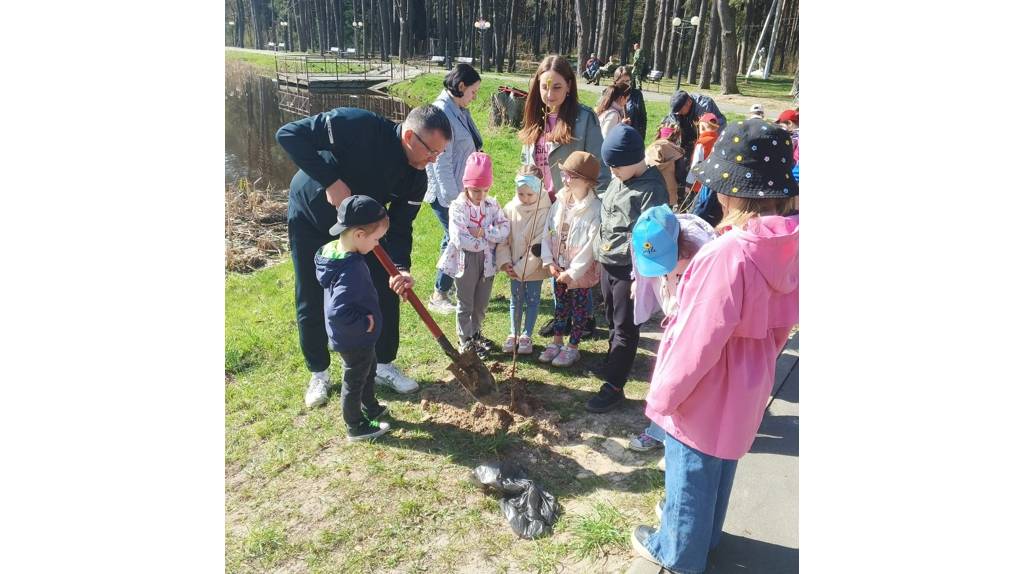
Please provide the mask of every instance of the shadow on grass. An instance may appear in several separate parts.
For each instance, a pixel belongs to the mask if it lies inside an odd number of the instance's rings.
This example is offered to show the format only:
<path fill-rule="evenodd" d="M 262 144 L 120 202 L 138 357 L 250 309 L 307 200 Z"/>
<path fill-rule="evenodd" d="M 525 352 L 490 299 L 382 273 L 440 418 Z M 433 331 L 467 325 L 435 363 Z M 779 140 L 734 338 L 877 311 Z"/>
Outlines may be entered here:
<path fill-rule="evenodd" d="M 517 435 L 504 433 L 492 435 L 480 435 L 450 424 L 430 421 L 415 423 L 401 421 L 396 423 L 396 427 L 407 431 L 402 439 L 387 435 L 379 440 L 388 445 L 435 455 L 444 455 L 450 462 L 467 468 L 467 478 L 474 467 L 489 461 L 500 460 L 514 460 L 526 469 L 528 477 L 559 498 L 585 495 L 599 489 L 638 493 L 645 493 L 664 487 L 664 475 L 655 468 L 640 466 L 628 472 L 613 472 L 581 479 L 575 478 L 588 470 L 574 459 L 548 448 L 531 445 Z"/>
<path fill-rule="evenodd" d="M 613 471 L 596 476 L 572 457 L 545 446 L 529 442 L 516 433 L 479 434 L 446 422 L 427 420 L 423 422 L 396 421 L 393 426 L 403 431 L 401 437 L 386 435 L 380 439 L 386 445 L 445 457 L 452 463 L 466 467 L 467 472 L 486 461 L 512 459 L 527 469 L 528 476 L 558 497 L 584 495 L 599 489 L 638 493 L 644 493 L 664 487 L 663 474 L 653 466 L 657 457 L 646 457 L 634 453 L 609 455 L 618 467 L 631 467 L 629 471 Z M 612 413 L 594 414 L 585 412 L 582 405 L 593 395 L 592 391 L 532 381 L 527 383 L 527 394 L 548 412 L 561 414 L 558 425 L 563 435 L 559 447 L 572 447 L 584 444 L 580 432 L 597 430 L 596 435 L 618 436 L 626 427 L 638 433 L 647 423 L 643 413 L 643 401 L 627 400 Z M 467 393 L 453 393 L 440 398 L 431 398 L 467 410 L 473 404 Z M 393 402 L 419 402 L 419 396 L 388 397 Z"/>

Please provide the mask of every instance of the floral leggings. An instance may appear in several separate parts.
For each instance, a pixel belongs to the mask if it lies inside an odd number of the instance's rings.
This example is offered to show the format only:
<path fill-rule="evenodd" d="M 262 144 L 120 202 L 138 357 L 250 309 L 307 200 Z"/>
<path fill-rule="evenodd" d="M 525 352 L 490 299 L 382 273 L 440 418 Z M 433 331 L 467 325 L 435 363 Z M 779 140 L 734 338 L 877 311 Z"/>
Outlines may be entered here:
<path fill-rule="evenodd" d="M 572 319 L 572 324 L 570 333 L 569 344 L 577 346 L 581 340 L 582 332 L 588 317 L 588 309 L 591 288 L 568 289 L 566 284 L 555 282 L 555 288 L 554 335 L 559 336 L 565 334 L 567 321 L 571 313 Z"/>

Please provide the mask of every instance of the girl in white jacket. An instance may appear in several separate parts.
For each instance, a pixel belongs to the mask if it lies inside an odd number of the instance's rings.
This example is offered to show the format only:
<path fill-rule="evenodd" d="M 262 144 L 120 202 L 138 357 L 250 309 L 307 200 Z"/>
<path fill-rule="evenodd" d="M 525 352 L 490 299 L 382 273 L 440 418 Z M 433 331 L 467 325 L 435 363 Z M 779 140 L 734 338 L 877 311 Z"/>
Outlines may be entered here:
<path fill-rule="evenodd" d="M 558 193 L 548 215 L 546 236 L 541 247 L 542 261 L 554 278 L 555 318 L 553 340 L 544 350 L 539 358 L 540 362 L 551 362 L 553 366 L 566 367 L 575 363 L 580 357 L 578 346 L 586 320 L 591 288 L 599 282 L 599 267 L 594 257 L 594 245 L 599 235 L 601 204 L 595 193 L 600 167 L 598 159 L 588 152 L 578 151 L 572 153 L 560 167 L 564 186 Z M 567 321 L 571 314 L 572 322 L 568 345 L 563 344 Z"/>

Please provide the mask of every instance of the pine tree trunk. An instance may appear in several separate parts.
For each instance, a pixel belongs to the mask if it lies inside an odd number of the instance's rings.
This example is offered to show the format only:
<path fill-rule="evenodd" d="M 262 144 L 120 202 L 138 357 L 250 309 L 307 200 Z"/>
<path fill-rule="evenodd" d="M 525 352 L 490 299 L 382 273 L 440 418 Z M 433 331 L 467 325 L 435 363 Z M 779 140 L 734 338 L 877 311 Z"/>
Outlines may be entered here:
<path fill-rule="evenodd" d="M 539 61 L 541 52 L 540 50 L 541 34 L 542 27 L 541 20 L 541 0 L 535 0 L 535 10 L 533 32 L 533 45 L 534 59 Z"/>
<path fill-rule="evenodd" d="M 668 16 L 668 22 L 666 25 L 666 33 L 668 37 L 667 46 L 667 54 L 665 70 L 666 72 L 666 77 L 673 78 L 677 72 L 679 56 L 677 52 L 679 49 L 679 41 L 680 33 L 684 30 L 688 23 L 684 20 L 682 24 L 678 30 L 671 26 L 671 20 L 675 17 L 683 17 L 680 13 L 680 7 L 681 0 L 674 0 L 671 12 Z"/>
<path fill-rule="evenodd" d="M 629 0 L 626 15 L 625 27 L 622 36 L 622 44 L 620 53 L 621 65 L 628 65 L 630 53 L 631 53 L 633 39 L 632 34 L 632 28 L 635 4 L 635 0 Z"/>
<path fill-rule="evenodd" d="M 700 20 L 700 24 L 695 31 L 693 43 L 687 75 L 687 83 L 692 84 L 696 83 L 697 60 L 702 37 L 706 35 L 701 32 L 709 27 L 707 5 L 710 0 L 701 0 L 698 16 Z"/>
<path fill-rule="evenodd" d="M 717 41 L 711 71 L 712 69 L 712 84 L 720 84 L 720 73 L 721 51 L 721 38 L 719 37 Z M 717 7 L 715 7 L 716 11 Z"/>
<path fill-rule="evenodd" d="M 577 26 L 579 30 L 577 37 L 577 45 L 578 71 L 581 75 L 584 71 L 585 62 L 589 59 L 588 47 L 590 42 L 591 29 L 588 24 L 590 20 L 592 5 L 586 0 L 575 0 L 575 11 Z"/>
<path fill-rule="evenodd" d="M 652 70 L 660 70 L 664 71 L 663 64 L 664 62 L 666 17 L 668 8 L 667 5 L 670 0 L 658 0 L 658 6 L 655 21 L 655 35 L 653 47 L 652 62 Z"/>
<path fill-rule="evenodd" d="M 782 0 L 777 0 L 776 10 L 774 16 L 774 22 L 772 27 L 771 38 L 767 56 L 765 62 L 763 75 L 763 79 L 767 79 L 770 75 L 774 58 L 775 51 L 777 47 L 779 33 L 781 20 L 781 7 Z"/>
<path fill-rule="evenodd" d="M 656 34 L 655 27 L 655 0 L 644 0 L 644 8 L 643 12 L 640 45 L 646 56 L 647 63 L 650 63 L 653 49 L 654 39 Z"/>
<path fill-rule="evenodd" d="M 735 16 L 734 8 L 730 5 L 728 0 L 718 0 L 718 11 L 721 23 L 722 65 L 721 76 L 721 94 L 739 94 L 736 78 L 738 69 L 736 54 Z"/>
<path fill-rule="evenodd" d="M 710 89 L 712 74 L 712 65 L 715 51 L 719 43 L 720 27 L 718 12 L 715 8 L 714 4 L 715 0 L 709 0 L 708 4 L 709 26 L 701 70 L 699 87 L 703 89 Z"/>

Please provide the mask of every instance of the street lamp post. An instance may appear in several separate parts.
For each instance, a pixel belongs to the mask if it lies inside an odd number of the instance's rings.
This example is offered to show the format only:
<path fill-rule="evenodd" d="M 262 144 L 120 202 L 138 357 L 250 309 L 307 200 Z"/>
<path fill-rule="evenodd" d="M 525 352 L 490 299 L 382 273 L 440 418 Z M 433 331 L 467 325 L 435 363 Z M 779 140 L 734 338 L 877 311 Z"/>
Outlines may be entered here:
<path fill-rule="evenodd" d="M 362 54 L 359 51 L 359 36 L 361 32 L 364 27 L 364 23 L 361 21 L 353 21 L 352 26 L 354 29 L 355 43 L 356 52 Z M 364 47 L 365 50 L 365 44 Z"/>
<path fill-rule="evenodd" d="M 480 31 L 481 35 L 481 70 L 485 69 L 484 68 L 485 40 L 485 35 L 486 31 L 491 27 L 491 23 L 485 19 L 481 18 L 481 19 L 475 22 L 473 26 Z"/>
<path fill-rule="evenodd" d="M 680 89 L 683 70 L 683 53 L 685 53 L 683 46 L 688 38 L 688 30 L 683 27 L 683 20 L 679 17 L 675 17 L 671 20 L 673 31 L 680 34 L 679 48 L 680 52 L 678 59 L 679 65 L 677 76 L 676 92 Z M 690 23 L 693 28 L 695 33 L 700 24 L 700 16 L 694 16 L 690 19 Z"/>

